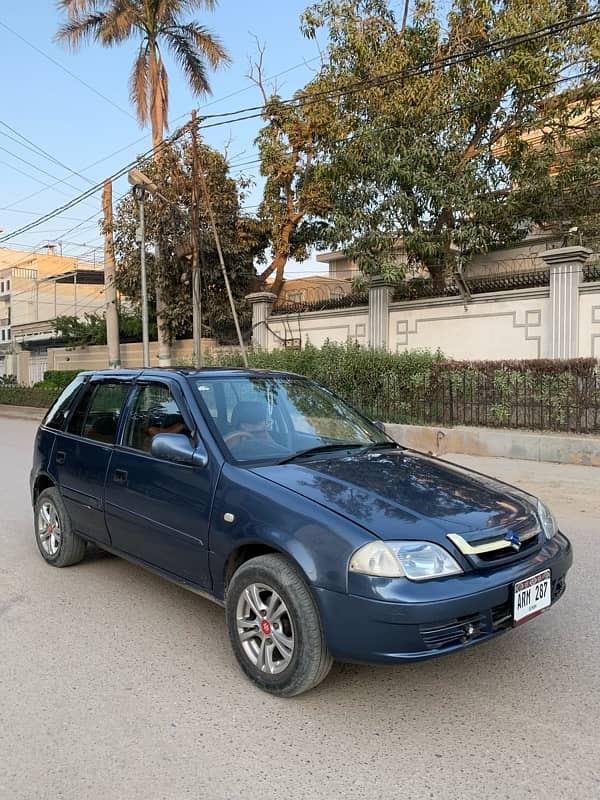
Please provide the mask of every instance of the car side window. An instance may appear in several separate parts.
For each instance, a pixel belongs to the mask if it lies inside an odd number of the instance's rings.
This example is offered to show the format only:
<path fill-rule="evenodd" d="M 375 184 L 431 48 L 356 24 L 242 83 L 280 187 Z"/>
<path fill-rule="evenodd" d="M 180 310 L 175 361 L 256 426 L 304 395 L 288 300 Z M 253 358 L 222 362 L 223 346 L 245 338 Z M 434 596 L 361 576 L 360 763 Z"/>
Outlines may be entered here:
<path fill-rule="evenodd" d="M 130 390 L 130 384 L 125 382 L 107 381 L 90 385 L 78 405 L 68 425 L 68 432 L 96 441 L 113 445 L 115 441 L 119 420 L 124 402 Z"/>
<path fill-rule="evenodd" d="M 150 453 L 152 438 L 159 433 L 182 433 L 189 437 L 191 433 L 185 422 L 181 411 L 168 386 L 161 383 L 150 383 L 139 387 L 135 397 L 127 425 L 123 444 L 128 447 Z"/>
<path fill-rule="evenodd" d="M 72 381 L 61 394 L 54 404 L 48 412 L 42 424 L 54 430 L 62 430 L 69 413 L 73 406 L 75 400 L 80 391 L 85 379 L 81 376 Z"/>

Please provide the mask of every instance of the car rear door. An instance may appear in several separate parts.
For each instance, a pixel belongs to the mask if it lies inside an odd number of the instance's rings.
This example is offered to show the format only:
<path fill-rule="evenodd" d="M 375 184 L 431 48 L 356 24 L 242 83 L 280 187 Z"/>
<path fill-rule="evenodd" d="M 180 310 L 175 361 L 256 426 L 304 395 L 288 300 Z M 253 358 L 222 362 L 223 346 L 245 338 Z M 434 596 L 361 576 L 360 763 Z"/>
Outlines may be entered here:
<path fill-rule="evenodd" d="M 65 431 L 57 432 L 51 459 L 50 472 L 56 479 L 74 530 L 101 543 L 110 543 L 104 517 L 104 489 L 106 474 L 120 422 L 122 409 L 131 387 L 131 379 L 115 377 L 100 377 L 91 379 L 79 397 L 76 407 L 70 412 Z"/>
<path fill-rule="evenodd" d="M 207 588 L 211 586 L 207 545 L 210 509 L 219 470 L 213 458 L 205 468 L 173 463 L 153 456 L 150 452 L 152 437 L 161 432 L 179 433 L 192 436 L 194 422 L 177 382 L 166 377 L 139 380 L 129 403 L 120 443 L 114 450 L 107 477 L 106 490 L 106 520 L 113 545 L 122 551 L 180 578 Z"/>

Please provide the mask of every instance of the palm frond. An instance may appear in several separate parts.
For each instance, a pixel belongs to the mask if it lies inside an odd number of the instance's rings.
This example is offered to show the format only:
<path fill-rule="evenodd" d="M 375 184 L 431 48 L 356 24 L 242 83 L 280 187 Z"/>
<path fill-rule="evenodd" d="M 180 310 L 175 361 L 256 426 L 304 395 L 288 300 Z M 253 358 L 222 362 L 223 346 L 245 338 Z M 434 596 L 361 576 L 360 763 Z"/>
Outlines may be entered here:
<path fill-rule="evenodd" d="M 67 22 L 61 25 L 54 38 L 58 42 L 63 42 L 73 49 L 76 49 L 85 42 L 89 40 L 98 40 L 102 41 L 101 32 L 106 20 L 106 12 L 97 12 L 83 15 L 78 13 L 73 15 L 68 18 Z"/>
<path fill-rule="evenodd" d="M 218 37 L 214 36 L 207 28 L 196 23 L 192 22 L 185 25 L 178 26 L 181 32 L 193 42 L 200 56 L 208 61 L 211 67 L 215 69 L 223 65 L 231 63 L 231 58 Z"/>
<path fill-rule="evenodd" d="M 178 22 L 184 14 L 200 10 L 214 11 L 218 5 L 218 0 L 159 0 L 157 17 L 164 23 L 179 24 Z"/>
<path fill-rule="evenodd" d="M 108 0 L 58 0 L 58 8 L 66 11 L 68 15 L 78 14 L 83 12 L 90 13 L 100 7 L 107 5 Z"/>
<path fill-rule="evenodd" d="M 188 83 L 194 95 L 210 94 L 211 92 L 205 63 L 191 40 L 187 37 L 171 30 L 165 37 L 166 42 L 169 49 L 185 75 Z"/>
<path fill-rule="evenodd" d="M 158 48 L 149 50 L 148 56 L 149 60 L 150 111 L 150 117 L 153 134 L 153 139 L 162 137 L 162 132 L 168 128 L 168 77 L 166 69 L 160 55 Z"/>
<path fill-rule="evenodd" d="M 106 10 L 106 19 L 101 34 L 101 42 L 110 46 L 121 42 L 129 38 L 136 27 L 143 33 L 142 20 L 140 14 L 140 10 L 137 3 L 131 0 L 112 0 L 110 9 Z"/>
<path fill-rule="evenodd" d="M 150 94 L 149 63 L 148 50 L 147 45 L 143 44 L 140 48 L 137 59 L 135 60 L 129 81 L 129 91 L 130 101 L 136 109 L 136 112 L 141 125 L 145 125 L 149 119 L 149 100 Z"/>

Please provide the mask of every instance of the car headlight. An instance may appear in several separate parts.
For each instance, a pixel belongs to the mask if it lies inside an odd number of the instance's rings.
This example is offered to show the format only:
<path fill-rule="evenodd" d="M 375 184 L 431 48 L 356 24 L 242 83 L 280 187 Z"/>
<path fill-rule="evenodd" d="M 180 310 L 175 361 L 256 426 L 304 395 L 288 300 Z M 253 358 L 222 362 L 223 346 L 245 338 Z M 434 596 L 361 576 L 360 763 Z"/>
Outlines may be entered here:
<path fill-rule="evenodd" d="M 558 524 L 551 510 L 542 501 L 538 499 L 537 504 L 537 512 L 538 518 L 545 535 L 548 540 L 554 536 L 558 530 Z"/>
<path fill-rule="evenodd" d="M 433 543 L 421 541 L 373 541 L 359 548 L 352 556 L 349 567 L 350 571 L 380 577 L 404 577 L 417 581 L 458 574 L 463 572 L 460 566 L 446 550 Z"/>

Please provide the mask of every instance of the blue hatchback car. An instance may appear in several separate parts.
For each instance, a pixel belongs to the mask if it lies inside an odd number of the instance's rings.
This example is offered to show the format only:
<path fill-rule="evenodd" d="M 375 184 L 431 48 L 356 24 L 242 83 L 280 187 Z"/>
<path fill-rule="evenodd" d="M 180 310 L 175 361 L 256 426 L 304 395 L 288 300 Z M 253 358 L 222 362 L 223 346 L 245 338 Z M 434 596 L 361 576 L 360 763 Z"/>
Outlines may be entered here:
<path fill-rule="evenodd" d="M 395 663 L 427 658 L 485 641 L 543 612 L 562 596 L 573 551 L 547 507 L 535 497 L 491 478 L 402 447 L 328 390 L 303 377 L 279 372 L 212 368 L 91 372 L 78 375 L 50 410 L 37 433 L 31 478 L 37 545 L 48 564 L 63 567 L 83 559 L 88 541 L 150 569 L 225 606 L 231 646 L 244 672 L 260 687 L 277 695 L 294 696 L 315 686 L 327 675 L 333 659 Z"/>

